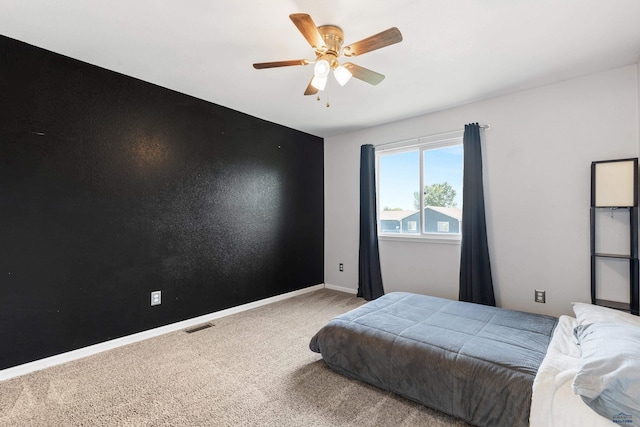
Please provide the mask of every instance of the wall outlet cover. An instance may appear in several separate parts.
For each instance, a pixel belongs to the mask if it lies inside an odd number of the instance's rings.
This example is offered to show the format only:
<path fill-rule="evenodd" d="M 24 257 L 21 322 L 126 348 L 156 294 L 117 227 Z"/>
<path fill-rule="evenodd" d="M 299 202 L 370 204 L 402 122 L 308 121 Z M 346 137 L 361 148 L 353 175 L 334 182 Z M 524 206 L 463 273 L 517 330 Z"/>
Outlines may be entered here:
<path fill-rule="evenodd" d="M 161 303 L 161 291 L 152 291 L 151 294 L 151 306 L 158 305 L 162 304 Z"/>

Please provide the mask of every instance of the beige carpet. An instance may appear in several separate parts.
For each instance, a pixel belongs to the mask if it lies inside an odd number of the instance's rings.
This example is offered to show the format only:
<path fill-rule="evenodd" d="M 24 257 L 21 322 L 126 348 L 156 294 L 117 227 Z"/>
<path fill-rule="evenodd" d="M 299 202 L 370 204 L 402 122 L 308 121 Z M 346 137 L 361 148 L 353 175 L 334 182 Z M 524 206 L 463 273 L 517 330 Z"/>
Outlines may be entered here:
<path fill-rule="evenodd" d="M 320 290 L 213 321 L 214 326 L 191 334 L 179 331 L 13 379 L 0 382 L 0 426 L 463 426 L 467 424 L 382 390 L 345 378 L 326 367 L 318 354 L 311 352 L 308 347 L 309 340 L 317 330 L 333 317 L 360 305 L 365 301 L 352 295 L 330 290 Z"/>

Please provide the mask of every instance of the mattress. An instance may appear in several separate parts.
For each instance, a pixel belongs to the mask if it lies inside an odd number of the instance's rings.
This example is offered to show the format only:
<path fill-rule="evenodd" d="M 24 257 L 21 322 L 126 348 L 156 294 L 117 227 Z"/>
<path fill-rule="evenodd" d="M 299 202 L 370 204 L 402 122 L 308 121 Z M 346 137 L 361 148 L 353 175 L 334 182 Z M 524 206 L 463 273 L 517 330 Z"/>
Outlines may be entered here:
<path fill-rule="evenodd" d="M 395 393 L 462 419 L 477 426 L 528 426 L 533 381 L 544 357 L 558 318 L 421 295 L 394 291 L 333 319 L 311 339 L 310 350 L 320 353 L 328 366 L 339 373 Z"/>

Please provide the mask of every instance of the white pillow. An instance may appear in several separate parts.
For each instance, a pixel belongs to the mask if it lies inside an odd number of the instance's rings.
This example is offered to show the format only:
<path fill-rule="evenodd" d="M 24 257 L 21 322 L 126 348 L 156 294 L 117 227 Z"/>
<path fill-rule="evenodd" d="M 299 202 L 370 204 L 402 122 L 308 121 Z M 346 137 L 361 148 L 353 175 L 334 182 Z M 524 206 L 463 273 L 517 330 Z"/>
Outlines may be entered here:
<path fill-rule="evenodd" d="M 640 317 L 618 310 L 596 305 L 585 303 L 573 302 L 572 305 L 579 326 L 598 322 L 605 322 L 623 324 L 640 327 Z"/>
<path fill-rule="evenodd" d="M 572 388 L 575 394 L 580 395 L 584 402 L 596 412 L 602 416 L 616 423 L 633 426 L 640 426 L 640 328 L 616 323 L 593 323 L 575 327 L 576 336 L 580 342 L 581 353 L 580 362 L 580 368 L 573 381 Z"/>

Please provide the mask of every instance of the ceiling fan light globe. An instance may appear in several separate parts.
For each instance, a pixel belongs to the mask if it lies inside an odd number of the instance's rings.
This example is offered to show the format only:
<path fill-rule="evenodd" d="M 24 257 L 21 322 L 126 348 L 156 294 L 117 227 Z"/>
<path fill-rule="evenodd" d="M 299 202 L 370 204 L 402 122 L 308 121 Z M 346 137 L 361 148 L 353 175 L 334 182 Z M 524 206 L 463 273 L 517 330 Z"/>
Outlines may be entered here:
<path fill-rule="evenodd" d="M 314 74 L 319 78 L 324 78 L 326 79 L 329 74 L 330 70 L 331 69 L 330 64 L 327 60 L 323 59 L 317 61 L 314 67 Z"/>
<path fill-rule="evenodd" d="M 317 89 L 321 91 L 325 89 L 327 82 L 327 77 L 319 77 L 318 75 L 314 75 L 314 77 L 311 82 L 311 85 L 315 87 Z"/>
<path fill-rule="evenodd" d="M 352 75 L 347 68 L 341 65 L 337 66 L 334 71 L 334 76 L 339 84 L 343 86 L 349 81 L 352 76 Z"/>

